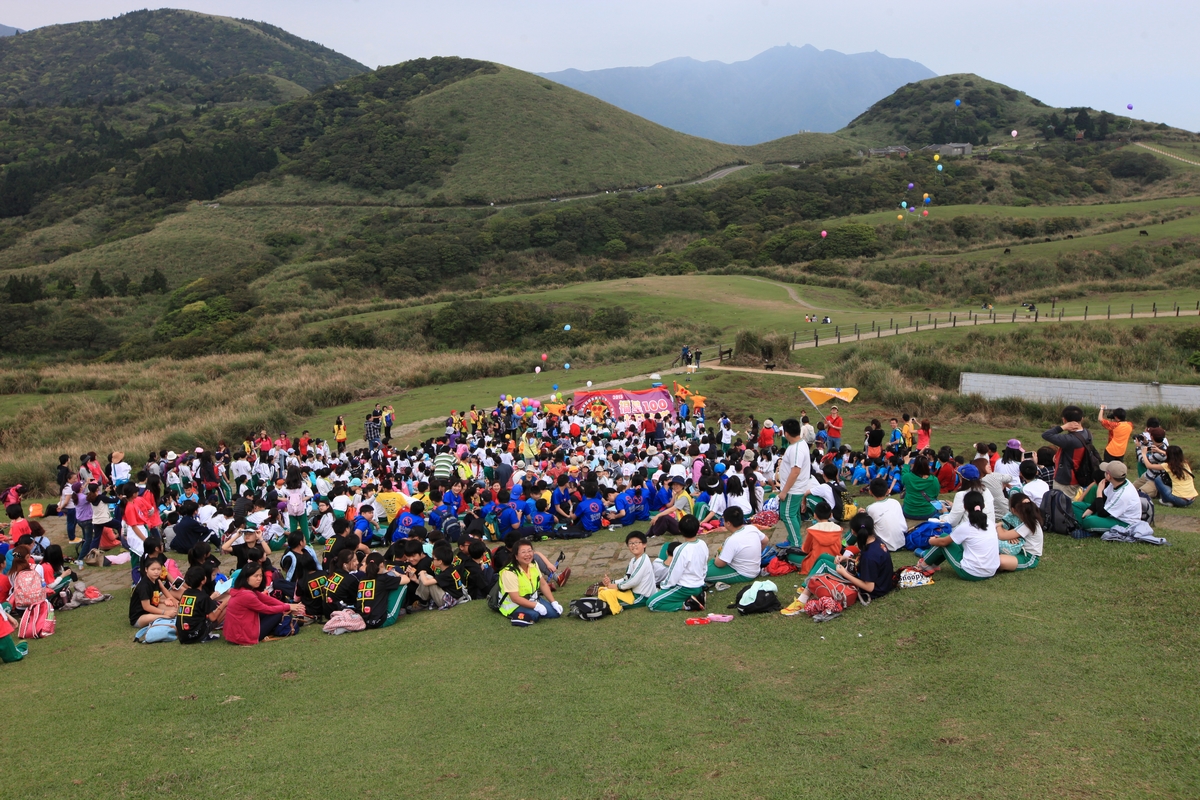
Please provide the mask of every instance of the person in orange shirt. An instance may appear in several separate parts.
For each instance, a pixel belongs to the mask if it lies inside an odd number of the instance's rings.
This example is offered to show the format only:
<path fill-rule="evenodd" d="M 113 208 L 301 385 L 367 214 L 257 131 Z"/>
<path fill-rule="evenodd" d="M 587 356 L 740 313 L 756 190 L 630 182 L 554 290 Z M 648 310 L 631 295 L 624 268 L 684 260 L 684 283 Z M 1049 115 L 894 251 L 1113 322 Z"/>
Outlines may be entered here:
<path fill-rule="evenodd" d="M 1112 420 L 1106 417 L 1106 405 L 1100 405 L 1098 420 L 1108 432 L 1109 438 L 1102 459 L 1102 463 L 1110 461 L 1124 461 L 1133 429 L 1132 423 L 1126 421 L 1126 413 L 1124 408 L 1115 408 L 1112 413 Z"/>
<path fill-rule="evenodd" d="M 807 529 L 802 547 L 804 552 L 803 559 L 799 563 L 799 573 L 807 576 L 820 556 L 827 554 L 835 558 L 843 552 L 843 528 L 832 520 L 832 510 L 826 502 L 822 500 L 816 504 L 814 511 L 817 521 Z M 797 564 L 798 555 L 789 555 L 788 560 Z"/>

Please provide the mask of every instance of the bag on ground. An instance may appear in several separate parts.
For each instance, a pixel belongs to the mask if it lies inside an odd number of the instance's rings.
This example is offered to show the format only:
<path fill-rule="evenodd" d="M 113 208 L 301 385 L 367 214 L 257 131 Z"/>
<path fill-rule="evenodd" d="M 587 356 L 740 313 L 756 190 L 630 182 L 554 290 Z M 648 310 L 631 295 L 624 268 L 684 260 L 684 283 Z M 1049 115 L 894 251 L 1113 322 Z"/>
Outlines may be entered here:
<path fill-rule="evenodd" d="M 1076 538 L 1088 538 L 1091 534 L 1081 528 L 1074 515 L 1074 510 L 1070 499 L 1062 492 L 1056 489 L 1051 489 L 1043 496 L 1040 509 L 1045 522 L 1044 530 Z"/>
<path fill-rule="evenodd" d="M 752 614 L 776 612 L 782 608 L 777 596 L 777 585 L 770 581 L 754 581 L 743 588 L 738 594 L 734 603 L 728 607 L 737 609 L 738 613 L 744 616 Z"/>
<path fill-rule="evenodd" d="M 568 612 L 570 616 L 586 621 L 591 621 L 600 619 L 611 614 L 611 610 L 605 601 L 592 597 L 586 597 L 570 601 Z"/>

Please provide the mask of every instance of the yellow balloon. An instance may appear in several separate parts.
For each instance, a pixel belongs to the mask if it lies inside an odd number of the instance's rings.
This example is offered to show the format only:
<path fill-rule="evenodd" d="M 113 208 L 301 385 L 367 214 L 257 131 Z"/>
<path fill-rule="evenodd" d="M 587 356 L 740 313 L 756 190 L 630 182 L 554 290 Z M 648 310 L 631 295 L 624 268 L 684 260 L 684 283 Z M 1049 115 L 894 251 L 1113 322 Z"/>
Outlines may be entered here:
<path fill-rule="evenodd" d="M 935 162 L 940 160 L 940 155 L 936 155 L 933 157 Z"/>
<path fill-rule="evenodd" d="M 897 218 L 898 220 L 902 220 L 904 219 L 903 215 L 898 215 Z"/>
<path fill-rule="evenodd" d="M 930 194 L 926 193 L 923 195 L 923 199 L 925 199 L 929 198 Z"/>

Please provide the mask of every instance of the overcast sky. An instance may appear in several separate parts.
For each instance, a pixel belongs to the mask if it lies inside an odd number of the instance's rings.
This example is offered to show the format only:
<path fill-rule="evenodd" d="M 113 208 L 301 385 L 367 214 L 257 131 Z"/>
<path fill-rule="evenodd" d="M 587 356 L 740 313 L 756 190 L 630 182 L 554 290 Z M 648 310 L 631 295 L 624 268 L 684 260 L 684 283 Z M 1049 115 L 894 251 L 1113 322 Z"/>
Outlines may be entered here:
<path fill-rule="evenodd" d="M 680 56 L 729 62 L 744 60 L 772 46 L 791 43 L 851 53 L 876 50 L 890 56 L 917 60 L 938 73 L 969 72 L 1016 87 L 1054 106 L 1081 105 L 1116 111 L 1133 102 L 1135 116 L 1200 131 L 1200 46 L 1200 2 L 1196 0 L 1014 0 L 987 4 L 925 0 L 921 2 L 780 0 L 524 0 L 189 0 L 163 6 L 143 0 L 14 0 L 0 4 L 0 23 L 25 28 L 107 17 L 144 7 L 183 7 L 210 13 L 263 20 L 330 47 L 373 67 L 422 56 L 457 55 L 496 61 L 533 72 L 645 65 Z"/>

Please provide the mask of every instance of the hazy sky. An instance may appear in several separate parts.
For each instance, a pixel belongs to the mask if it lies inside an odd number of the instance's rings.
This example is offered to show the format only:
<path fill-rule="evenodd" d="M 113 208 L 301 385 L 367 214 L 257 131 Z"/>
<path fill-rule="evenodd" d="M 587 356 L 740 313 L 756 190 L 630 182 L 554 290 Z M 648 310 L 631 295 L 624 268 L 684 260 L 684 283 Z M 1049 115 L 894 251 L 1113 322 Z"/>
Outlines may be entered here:
<path fill-rule="evenodd" d="M 1055 106 L 1079 104 L 1116 111 L 1133 102 L 1135 116 L 1200 131 L 1200 46 L 1200 3 L 1196 0 L 1015 0 L 987 4 L 925 0 L 921 2 L 775 0 L 426 0 L 190 0 L 164 6 L 144 0 L 11 0 L 0 5 L 0 23 L 25 28 L 111 16 L 144 7 L 183 7 L 210 13 L 263 20 L 330 47 L 373 67 L 422 56 L 457 55 L 492 60 L 531 71 L 647 65 L 678 56 L 729 62 L 746 59 L 770 47 L 790 43 L 851 53 L 874 50 L 919 61 L 938 73 L 971 72 L 1013 86 Z"/>

